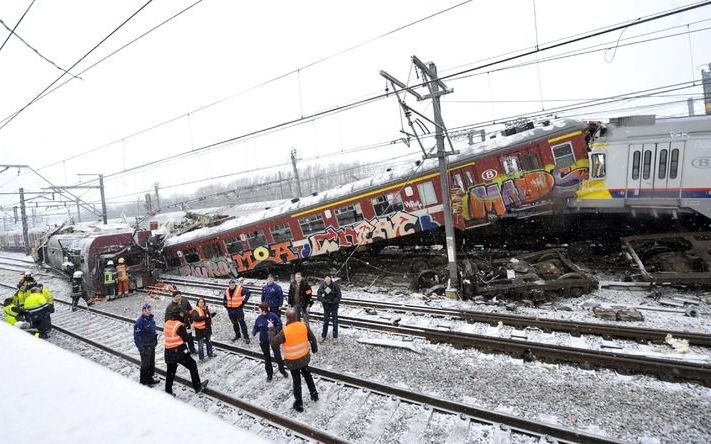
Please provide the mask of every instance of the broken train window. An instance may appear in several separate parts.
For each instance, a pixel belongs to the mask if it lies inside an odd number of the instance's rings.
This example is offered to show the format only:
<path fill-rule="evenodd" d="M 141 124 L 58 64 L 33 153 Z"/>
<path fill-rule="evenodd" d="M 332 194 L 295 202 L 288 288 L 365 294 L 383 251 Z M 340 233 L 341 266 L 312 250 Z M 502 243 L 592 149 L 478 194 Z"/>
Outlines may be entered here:
<path fill-rule="evenodd" d="M 606 176 L 606 155 L 603 153 L 595 153 L 590 155 L 591 165 L 591 178 L 602 178 Z"/>
<path fill-rule="evenodd" d="M 280 242 L 289 241 L 293 239 L 292 233 L 288 223 L 280 224 L 269 228 L 275 243 Z"/>
<path fill-rule="evenodd" d="M 521 166 L 524 171 L 530 171 L 540 169 L 540 164 L 538 156 L 536 152 L 531 152 L 521 156 Z"/>
<path fill-rule="evenodd" d="M 198 254 L 196 249 L 195 248 L 186 249 L 183 253 L 185 259 L 188 263 L 192 263 L 199 262 L 200 260 L 199 254 Z"/>
<path fill-rule="evenodd" d="M 362 212 L 359 204 L 356 203 L 355 205 L 350 205 L 338 208 L 335 212 L 339 227 L 351 224 L 363 220 Z"/>
<path fill-rule="evenodd" d="M 559 145 L 552 146 L 552 152 L 555 160 L 555 164 L 559 167 L 566 167 L 570 166 L 574 164 L 576 159 L 575 158 L 573 150 L 572 143 L 567 142 Z"/>
<path fill-rule="evenodd" d="M 502 163 L 504 171 L 508 175 L 514 174 L 520 170 L 517 156 L 507 156 L 502 159 Z"/>
<path fill-rule="evenodd" d="M 321 231 L 325 229 L 325 225 L 322 216 L 319 214 L 315 214 L 317 215 L 309 216 L 298 219 L 303 235 L 306 236 L 313 233 Z"/>
<path fill-rule="evenodd" d="M 257 230 L 246 234 L 246 239 L 248 243 L 250 249 L 254 249 L 260 246 L 266 245 L 267 243 L 265 236 L 261 230 Z"/>
<path fill-rule="evenodd" d="M 227 251 L 231 254 L 241 253 L 243 250 L 243 246 L 241 238 L 239 236 L 227 240 L 225 241 L 225 245 L 227 249 Z"/>
<path fill-rule="evenodd" d="M 404 209 L 402 198 L 399 193 L 391 193 L 386 195 L 382 195 L 374 198 L 371 200 L 375 213 L 379 216 L 400 211 Z"/>

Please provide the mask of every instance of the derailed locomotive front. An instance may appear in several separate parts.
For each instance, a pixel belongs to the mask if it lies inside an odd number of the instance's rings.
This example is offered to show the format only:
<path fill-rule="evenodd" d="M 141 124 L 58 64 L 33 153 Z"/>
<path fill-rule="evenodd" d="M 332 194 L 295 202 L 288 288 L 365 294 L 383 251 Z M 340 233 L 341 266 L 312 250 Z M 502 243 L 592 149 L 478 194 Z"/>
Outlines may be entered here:
<path fill-rule="evenodd" d="M 83 272 L 83 283 L 89 296 L 101 296 L 106 294 L 103 277 L 104 268 L 110 260 L 117 264 L 119 257 L 124 259 L 128 269 L 131 289 L 141 288 L 154 282 L 151 270 L 151 265 L 146 248 L 151 231 L 145 230 L 136 230 L 127 225 L 118 224 L 105 226 L 68 226 L 50 234 L 48 238 L 38 246 L 37 254 L 45 265 L 70 275 L 76 270 Z"/>

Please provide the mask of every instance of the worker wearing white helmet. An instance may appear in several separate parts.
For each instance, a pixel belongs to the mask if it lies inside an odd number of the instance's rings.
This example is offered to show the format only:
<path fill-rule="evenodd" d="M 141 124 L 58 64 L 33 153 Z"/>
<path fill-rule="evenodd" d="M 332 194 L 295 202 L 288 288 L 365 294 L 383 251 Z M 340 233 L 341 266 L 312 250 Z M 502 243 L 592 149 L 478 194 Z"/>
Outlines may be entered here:
<path fill-rule="evenodd" d="M 108 300 L 114 300 L 116 297 L 116 279 L 117 271 L 112 260 L 109 260 L 106 264 L 104 271 L 104 281 L 105 293 Z"/>
<path fill-rule="evenodd" d="M 124 258 L 119 258 L 118 261 L 119 265 L 116 267 L 117 277 L 118 282 L 117 291 L 118 297 L 123 297 L 128 295 L 129 289 L 129 276 L 126 264 Z"/>

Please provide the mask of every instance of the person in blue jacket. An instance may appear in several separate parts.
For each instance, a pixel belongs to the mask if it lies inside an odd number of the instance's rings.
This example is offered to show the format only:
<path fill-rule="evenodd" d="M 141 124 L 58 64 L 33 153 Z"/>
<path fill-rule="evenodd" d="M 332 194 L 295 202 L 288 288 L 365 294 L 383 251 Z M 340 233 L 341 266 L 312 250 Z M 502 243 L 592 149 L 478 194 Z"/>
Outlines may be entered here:
<path fill-rule="evenodd" d="M 283 305 L 284 297 L 283 291 L 280 285 L 275 282 L 274 274 L 268 274 L 267 283 L 262 289 L 262 293 L 261 302 L 266 303 L 269 307 L 269 311 L 276 314 L 277 316 L 281 316 L 281 306 Z"/>
<path fill-rule="evenodd" d="M 272 361 L 270 353 L 270 347 L 273 352 L 274 358 L 278 366 L 280 372 L 286 379 L 288 377 L 280 351 L 279 346 L 272 346 L 271 341 L 274 336 L 281 331 L 282 325 L 279 316 L 275 313 L 269 311 L 269 305 L 263 302 L 259 305 L 261 314 L 256 318 L 252 333 L 253 336 L 259 333 L 259 342 L 263 353 L 267 377 L 267 381 L 272 381 L 273 373 Z"/>
<path fill-rule="evenodd" d="M 136 321 L 134 327 L 134 341 L 141 358 L 140 383 L 144 385 L 151 386 L 158 384 L 159 380 L 154 379 L 155 369 L 155 350 L 157 343 L 157 337 L 156 326 L 151 305 L 145 304 L 142 308 L 142 314 Z"/>

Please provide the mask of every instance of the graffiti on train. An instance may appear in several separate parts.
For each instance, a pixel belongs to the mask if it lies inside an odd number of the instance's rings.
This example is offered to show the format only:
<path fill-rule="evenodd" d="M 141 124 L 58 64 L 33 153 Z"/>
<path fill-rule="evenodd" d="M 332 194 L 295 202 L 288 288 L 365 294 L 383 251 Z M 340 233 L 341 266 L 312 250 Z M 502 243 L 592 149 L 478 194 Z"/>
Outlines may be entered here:
<path fill-rule="evenodd" d="M 294 242 L 287 241 L 258 247 L 254 249 L 232 255 L 237 271 L 242 272 L 254 269 L 264 262 L 271 262 L 275 264 L 281 264 L 302 258 L 334 252 L 344 248 L 370 244 L 376 241 L 390 239 L 440 227 L 438 223 L 428 214 L 419 216 L 403 211 L 399 211 L 390 215 L 377 217 L 370 220 L 364 220 L 352 225 L 337 228 L 329 227 L 324 231 L 310 235 L 304 241 Z"/>
<path fill-rule="evenodd" d="M 185 263 L 179 267 L 179 273 L 184 276 L 205 277 L 237 277 L 237 269 L 234 262 L 228 258 L 220 257 L 189 264 Z"/>
<path fill-rule="evenodd" d="M 340 227 L 336 229 L 329 227 L 326 232 L 314 234 L 309 237 L 309 242 L 302 250 L 302 257 L 324 254 L 334 252 L 342 248 L 369 244 L 375 241 L 390 239 L 440 227 L 438 223 L 433 220 L 429 214 L 418 216 L 403 211 L 399 211 L 391 215 L 383 216 L 368 220 L 364 220 L 352 226 Z"/>
<path fill-rule="evenodd" d="M 484 219 L 488 217 L 503 216 L 510 211 L 524 208 L 543 200 L 558 196 L 564 196 L 575 191 L 582 180 L 587 179 L 588 167 L 581 167 L 565 172 L 558 170 L 546 171 L 540 170 L 524 172 L 517 177 L 508 177 L 493 183 L 473 185 L 467 192 L 461 192 L 458 197 L 461 201 L 462 215 L 466 221 Z"/>

